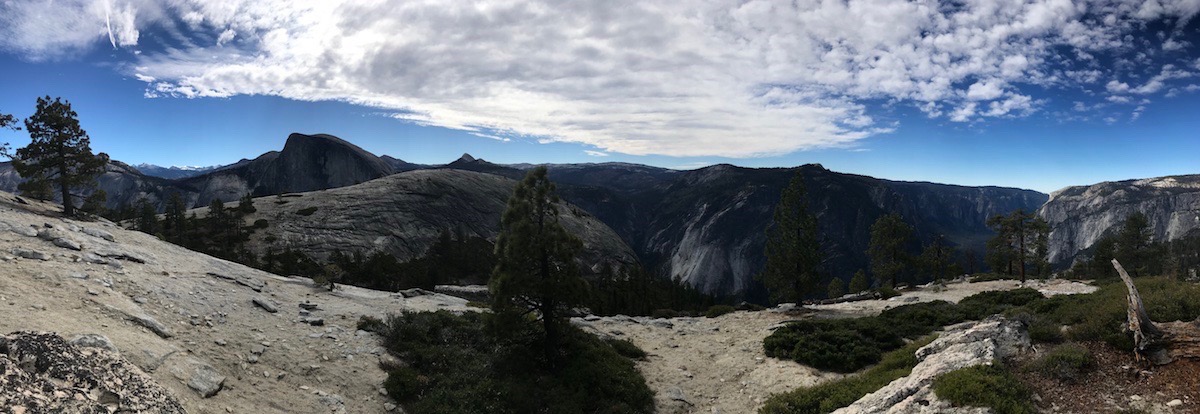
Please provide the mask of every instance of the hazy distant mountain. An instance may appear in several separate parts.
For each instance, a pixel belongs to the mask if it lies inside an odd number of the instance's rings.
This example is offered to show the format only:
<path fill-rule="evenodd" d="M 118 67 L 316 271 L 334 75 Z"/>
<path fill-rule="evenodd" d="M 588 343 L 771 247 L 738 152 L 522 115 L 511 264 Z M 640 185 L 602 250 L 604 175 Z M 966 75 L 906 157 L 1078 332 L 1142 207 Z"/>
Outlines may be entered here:
<path fill-rule="evenodd" d="M 496 175 L 449 169 L 430 169 L 400 173 L 355 185 L 321 191 L 295 193 L 280 197 L 267 196 L 255 200 L 256 212 L 246 217 L 248 223 L 262 218 L 269 223 L 267 228 L 255 231 L 250 242 L 250 248 L 260 255 L 269 250 L 291 249 L 322 258 L 337 250 L 344 252 L 386 252 L 403 261 L 421 257 L 445 230 L 460 230 L 469 236 L 478 236 L 494 242 L 499 231 L 501 215 L 517 181 Z M 601 263 L 608 263 L 619 269 L 637 263 L 636 255 L 615 232 L 582 209 L 563 203 L 561 218 L 564 226 L 584 241 L 583 261 L 589 269 L 598 270 Z M 295 214 L 304 209 L 314 209 L 309 215 Z M 208 210 L 202 207 L 199 211 L 203 216 Z"/>
<path fill-rule="evenodd" d="M 1088 249 L 1111 229 L 1122 224 L 1130 213 L 1141 212 L 1147 216 L 1155 241 L 1166 241 L 1178 239 L 1200 228 L 1200 175 L 1184 175 L 1100 183 L 1088 186 L 1072 186 L 1054 192 L 1047 203 L 1038 210 L 1039 214 L 1051 224 L 1050 243 L 1050 261 L 1064 267 L 1070 265 L 1079 253 Z"/>
<path fill-rule="evenodd" d="M 180 193 L 186 202 L 194 201 L 198 191 L 184 183 L 143 174 L 138 169 L 121 162 L 113 160 L 106 166 L 106 172 L 97 178 L 97 188 L 105 191 L 107 197 L 106 208 L 116 209 L 124 205 L 132 206 L 144 199 L 161 210 L 172 193 Z M 0 163 L 0 191 L 17 193 L 17 187 L 23 180 L 12 167 L 10 162 Z M 82 191 L 81 195 L 90 195 L 91 190 Z M 62 202 L 56 197 L 56 202 Z"/>
<path fill-rule="evenodd" d="M 186 178 L 198 175 L 221 168 L 222 166 L 209 166 L 205 167 L 185 166 L 177 166 L 165 167 L 144 163 L 133 166 L 144 175 L 167 179 L 177 179 Z"/>
<path fill-rule="evenodd" d="M 214 199 L 229 201 L 235 200 L 246 194 L 257 196 L 318 190 L 348 186 L 390 175 L 396 172 L 391 163 L 339 138 L 327 134 L 308 135 L 293 133 L 288 138 L 282 151 L 266 153 L 254 159 L 179 181 L 199 190 L 198 206 L 205 206 Z"/>

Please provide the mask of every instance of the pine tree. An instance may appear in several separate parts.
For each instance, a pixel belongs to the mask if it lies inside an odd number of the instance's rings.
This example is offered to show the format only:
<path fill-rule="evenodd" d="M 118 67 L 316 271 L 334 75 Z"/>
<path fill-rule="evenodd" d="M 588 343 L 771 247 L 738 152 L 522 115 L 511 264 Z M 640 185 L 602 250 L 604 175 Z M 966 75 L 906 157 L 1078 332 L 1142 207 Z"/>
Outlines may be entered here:
<path fill-rule="evenodd" d="M 558 198 L 554 185 L 547 177 L 547 168 L 540 167 L 531 171 L 516 186 L 501 220 L 501 230 L 498 236 L 495 249 L 498 261 L 489 284 L 493 299 L 492 309 L 498 314 L 510 318 L 536 311 L 541 314 L 544 337 L 543 343 L 546 360 L 553 365 L 559 347 L 563 311 L 584 302 L 587 296 L 587 283 L 581 278 L 575 259 L 582 247 L 582 242 L 570 233 L 559 223 Z"/>
<path fill-rule="evenodd" d="M 107 212 L 105 206 L 107 199 L 107 193 L 103 190 L 96 190 L 85 198 L 80 208 L 81 211 L 96 216 L 104 216 Z"/>
<path fill-rule="evenodd" d="M 924 249 L 920 257 L 919 263 L 923 271 L 927 274 L 931 276 L 934 281 L 943 280 L 949 278 L 951 269 L 956 266 L 953 261 L 955 254 L 955 249 L 951 246 L 947 245 L 943 236 L 939 235 L 928 245 Z"/>
<path fill-rule="evenodd" d="M 0 129 L 9 129 L 15 131 L 21 129 L 17 125 L 17 119 L 13 115 L 0 113 Z M 0 156 L 6 157 L 10 157 L 8 143 L 0 143 Z"/>
<path fill-rule="evenodd" d="M 870 289 L 870 282 L 864 270 L 860 269 L 853 276 L 849 284 L 849 292 L 856 294 Z"/>
<path fill-rule="evenodd" d="M 892 287 L 896 286 L 901 275 L 907 271 L 910 258 L 907 247 L 911 241 L 912 227 L 905 223 L 899 214 L 893 213 L 878 218 L 871 228 L 871 237 L 867 253 L 870 257 L 871 270 L 881 286 L 887 285 Z"/>
<path fill-rule="evenodd" d="M 32 141 L 28 146 L 17 150 L 12 165 L 26 181 L 21 185 L 21 190 L 44 196 L 51 186 L 57 186 L 64 206 L 64 214 L 70 216 L 75 214 L 74 195 L 71 190 L 78 187 L 94 186 L 96 177 L 103 173 L 109 157 L 103 153 L 93 155 L 87 133 L 81 128 L 76 114 L 71 108 L 70 103 L 57 98 L 52 100 L 48 97 L 38 98 L 35 114 L 24 121 Z"/>
<path fill-rule="evenodd" d="M 773 223 L 767 230 L 767 239 L 764 251 L 767 261 L 764 271 L 756 277 L 765 284 L 772 301 L 778 302 L 800 302 L 806 295 L 819 292 L 821 277 L 819 271 L 823 259 L 819 244 L 816 218 L 808 210 L 808 203 L 803 174 L 798 169 L 781 196 L 774 210 Z"/>
<path fill-rule="evenodd" d="M 153 235 L 157 233 L 157 226 L 158 224 L 155 207 L 148 200 L 143 198 L 138 201 L 138 212 L 137 229 L 142 232 Z"/>
<path fill-rule="evenodd" d="M 186 208 L 181 195 L 177 192 L 172 192 L 165 209 L 164 226 L 164 232 L 167 240 L 177 244 L 180 243 L 187 231 Z"/>
<path fill-rule="evenodd" d="M 1032 265 L 1040 272 L 1048 272 L 1049 266 L 1047 261 L 1049 224 L 1041 218 L 1032 213 L 1019 209 L 1007 215 L 998 215 L 988 219 L 987 224 L 997 234 L 987 244 L 987 261 L 994 271 L 1003 271 L 1010 275 L 1019 275 L 1022 283 L 1026 282 L 1028 265 Z"/>
<path fill-rule="evenodd" d="M 845 294 L 844 282 L 840 278 L 836 278 L 831 279 L 828 285 L 827 290 L 827 297 L 832 299 L 839 298 Z"/>

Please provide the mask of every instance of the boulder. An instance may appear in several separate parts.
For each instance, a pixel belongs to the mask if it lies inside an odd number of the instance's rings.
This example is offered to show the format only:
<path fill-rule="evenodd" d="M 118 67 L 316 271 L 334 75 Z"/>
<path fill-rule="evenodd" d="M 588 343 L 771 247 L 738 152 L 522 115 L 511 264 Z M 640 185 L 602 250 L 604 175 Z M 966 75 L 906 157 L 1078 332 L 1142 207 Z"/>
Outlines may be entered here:
<path fill-rule="evenodd" d="M 274 303 L 265 298 L 261 297 L 253 297 L 252 300 L 253 304 L 271 313 L 275 313 L 279 311 L 278 310 Z"/>
<path fill-rule="evenodd" d="M 932 390 L 932 382 L 940 375 L 970 366 L 991 364 L 996 360 L 1013 356 L 1029 347 L 1029 339 L 1022 322 L 1007 319 L 997 315 L 978 322 L 969 322 L 949 327 L 940 337 L 928 345 L 917 350 L 916 355 L 918 363 L 907 377 L 901 378 L 845 407 L 834 412 L 839 414 L 862 413 L 881 413 L 898 414 L 902 413 L 973 412 L 954 409 L 947 403 L 937 399 Z"/>
<path fill-rule="evenodd" d="M 98 334 L 83 334 L 75 337 L 70 340 L 70 344 L 80 347 L 89 348 L 97 348 L 106 350 L 114 353 L 118 353 L 118 350 L 112 342 L 105 336 Z"/>
<path fill-rule="evenodd" d="M 85 227 L 81 231 L 85 234 L 95 237 L 111 242 L 115 242 L 114 236 L 110 233 L 106 231 L 98 229 Z"/>
<path fill-rule="evenodd" d="M 86 348 L 73 345 L 53 333 L 15 332 L 0 338 L 0 396 L 5 412 L 54 413 L 63 412 L 80 413 L 137 412 L 170 413 L 185 413 L 184 409 L 171 393 L 139 369 L 116 354 L 101 348 Z"/>
<path fill-rule="evenodd" d="M 41 260 L 45 261 L 50 260 L 50 256 L 45 253 L 39 251 L 18 247 L 14 247 L 10 252 L 16 256 L 28 259 L 37 260 Z"/>
<path fill-rule="evenodd" d="M 177 378 L 186 382 L 187 386 L 193 390 L 202 397 L 207 398 L 216 395 L 223 387 L 226 377 L 222 375 L 214 368 L 210 365 L 194 358 L 188 358 L 179 365 L 172 368 L 172 374 Z"/>

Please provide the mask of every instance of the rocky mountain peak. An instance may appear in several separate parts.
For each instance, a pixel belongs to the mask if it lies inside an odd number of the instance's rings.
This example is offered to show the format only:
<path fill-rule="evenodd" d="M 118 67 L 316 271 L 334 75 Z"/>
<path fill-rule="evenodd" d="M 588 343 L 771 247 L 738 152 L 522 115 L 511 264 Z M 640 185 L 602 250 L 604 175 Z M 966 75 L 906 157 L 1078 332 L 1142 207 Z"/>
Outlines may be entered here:
<path fill-rule="evenodd" d="M 477 159 L 468 153 L 464 153 L 461 157 L 456 160 L 456 162 L 467 163 L 473 163 L 477 161 Z"/>

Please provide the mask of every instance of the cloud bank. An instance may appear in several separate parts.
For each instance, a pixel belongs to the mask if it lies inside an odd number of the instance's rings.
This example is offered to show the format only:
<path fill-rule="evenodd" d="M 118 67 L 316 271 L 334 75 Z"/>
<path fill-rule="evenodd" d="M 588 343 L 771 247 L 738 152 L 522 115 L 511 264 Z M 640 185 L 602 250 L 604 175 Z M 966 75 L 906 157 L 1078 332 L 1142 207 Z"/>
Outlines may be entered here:
<path fill-rule="evenodd" d="M 925 117 L 967 123 L 1026 116 L 1042 111 L 1053 91 L 1075 91 L 1095 99 L 1075 108 L 1125 104 L 1139 117 L 1149 96 L 1190 92 L 1188 81 L 1198 70 L 1187 25 L 1200 9 L 1199 0 L 1138 1 L 976 0 L 956 2 L 872 0 L 831 1 L 681 0 L 668 2 L 540 0 L 527 1 L 269 0 L 62 0 L 0 2 L 0 48 L 32 60 L 64 59 L 101 46 L 134 50 L 122 69 L 147 83 L 147 96 L 206 97 L 273 95 L 300 100 L 338 100 L 384 109 L 405 121 L 468 131 L 485 137 L 583 143 L 605 151 L 641 155 L 754 157 L 818 148 L 852 147 L 857 140 L 894 130 L 897 120 L 879 120 L 878 108 L 909 105 Z"/>

